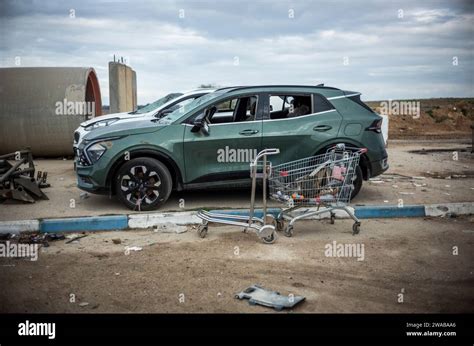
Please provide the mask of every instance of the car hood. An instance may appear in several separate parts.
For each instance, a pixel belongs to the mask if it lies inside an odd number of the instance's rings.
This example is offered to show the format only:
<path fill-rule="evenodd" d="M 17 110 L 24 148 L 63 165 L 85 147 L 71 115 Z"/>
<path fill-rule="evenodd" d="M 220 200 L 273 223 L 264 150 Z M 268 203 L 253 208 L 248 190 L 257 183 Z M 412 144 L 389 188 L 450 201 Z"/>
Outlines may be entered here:
<path fill-rule="evenodd" d="M 139 118 L 148 115 L 149 113 L 153 113 L 154 112 L 142 113 L 137 113 L 124 112 L 120 113 L 115 113 L 101 116 L 95 117 L 80 124 L 82 127 L 86 127 L 100 121 L 118 118 L 119 119 L 121 120 L 126 119 L 130 119 Z"/>
<path fill-rule="evenodd" d="M 108 126 L 98 128 L 91 131 L 84 136 L 84 140 L 88 142 L 101 139 L 106 138 L 137 134 L 154 132 L 164 128 L 167 124 L 159 122 L 154 118 L 146 117 L 138 117 L 141 119 L 136 119 L 133 121 L 119 121 L 112 124 Z"/>

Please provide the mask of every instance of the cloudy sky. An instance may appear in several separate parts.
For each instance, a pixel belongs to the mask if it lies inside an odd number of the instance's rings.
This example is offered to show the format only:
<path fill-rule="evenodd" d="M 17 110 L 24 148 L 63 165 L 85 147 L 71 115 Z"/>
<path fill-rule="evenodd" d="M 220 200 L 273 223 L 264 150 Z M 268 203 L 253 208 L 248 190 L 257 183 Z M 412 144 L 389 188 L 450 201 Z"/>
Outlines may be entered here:
<path fill-rule="evenodd" d="M 98 74 L 104 103 L 108 105 L 108 63 L 114 55 L 123 56 L 137 73 L 139 105 L 149 102 L 167 93 L 192 89 L 202 84 L 210 83 L 221 86 L 259 84 L 315 84 L 323 82 L 327 85 L 363 92 L 363 100 L 474 96 L 474 1 L 416 1 L 360 1 L 348 0 L 318 1 L 314 0 L 162 1 L 103 0 L 99 1 L 61 1 L 7 0 L 0 3 L 0 63 L 2 67 L 13 67 L 18 62 L 23 66 L 93 66 Z"/>

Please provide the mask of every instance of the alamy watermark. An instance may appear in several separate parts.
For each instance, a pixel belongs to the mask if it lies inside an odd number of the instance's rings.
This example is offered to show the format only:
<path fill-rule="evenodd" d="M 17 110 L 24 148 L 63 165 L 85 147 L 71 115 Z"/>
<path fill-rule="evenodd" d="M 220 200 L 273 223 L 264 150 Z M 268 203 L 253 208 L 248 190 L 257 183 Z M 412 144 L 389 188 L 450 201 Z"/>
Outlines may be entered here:
<path fill-rule="evenodd" d="M 57 101 L 55 104 L 56 109 L 55 110 L 55 115 L 85 115 L 90 119 L 94 118 L 96 114 L 95 112 L 96 106 L 94 101 L 89 102 L 83 101 L 68 101 L 66 98 L 61 101 Z"/>
<path fill-rule="evenodd" d="M 357 261 L 364 261 L 365 257 L 365 248 L 364 244 L 356 243 L 342 244 L 344 243 L 338 243 L 334 241 L 325 245 L 325 257 L 352 257 L 357 258 Z"/>
<path fill-rule="evenodd" d="M 418 119 L 420 116 L 420 101 L 403 101 L 389 100 L 387 101 L 382 101 L 380 104 L 380 113 L 388 115 L 407 115 L 411 116 L 415 119 Z"/>
<path fill-rule="evenodd" d="M 221 148 L 217 150 L 217 161 L 220 163 L 229 163 L 240 162 L 245 163 L 253 161 L 257 155 L 257 149 L 236 149 L 226 146 L 225 148 Z"/>
<path fill-rule="evenodd" d="M 55 339 L 55 335 L 56 325 L 54 322 L 47 323 L 43 323 L 31 322 L 27 319 L 24 323 L 19 323 L 18 328 L 18 336 L 46 336 L 50 339 Z"/>
<path fill-rule="evenodd" d="M 4 243 L 0 243 L 0 257 L 15 258 L 30 258 L 32 262 L 38 260 L 38 248 L 39 248 L 38 244 L 15 243 L 11 243 L 9 240 Z"/>

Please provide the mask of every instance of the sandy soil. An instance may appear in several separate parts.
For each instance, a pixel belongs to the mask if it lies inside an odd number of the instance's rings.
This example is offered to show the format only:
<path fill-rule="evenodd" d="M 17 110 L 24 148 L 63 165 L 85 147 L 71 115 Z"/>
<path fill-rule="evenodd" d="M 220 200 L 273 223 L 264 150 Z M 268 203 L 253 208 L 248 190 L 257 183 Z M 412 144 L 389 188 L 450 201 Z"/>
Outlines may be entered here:
<path fill-rule="evenodd" d="M 147 231 L 106 232 L 90 234 L 76 243 L 66 244 L 64 240 L 51 242 L 49 248 L 42 248 L 37 261 L 22 259 L 0 258 L 0 312 L 272 312 L 272 309 L 250 305 L 233 297 L 236 293 L 253 284 L 257 283 L 286 295 L 291 294 L 306 296 L 306 300 L 291 311 L 300 312 L 474 312 L 473 272 L 474 268 L 474 218 L 363 220 L 361 235 L 351 236 L 351 221 L 338 219 L 334 226 L 325 221 L 303 221 L 296 224 L 294 238 L 287 238 L 281 235 L 274 245 L 260 243 L 254 234 L 243 234 L 238 228 L 210 226 L 208 238 L 200 239 L 194 230 L 179 234 L 166 234 Z M 325 257 L 325 246 L 334 242 L 341 244 L 364 244 L 364 259 L 360 261 L 353 257 Z M 141 246 L 142 250 L 125 254 L 125 246 Z M 459 255 L 453 255 L 453 245 L 458 247 Z M 70 302 L 71 293 L 75 295 L 75 302 Z M 111 239 L 120 239 L 120 244 L 115 244 Z M 398 302 L 400 292 L 404 302 Z"/>

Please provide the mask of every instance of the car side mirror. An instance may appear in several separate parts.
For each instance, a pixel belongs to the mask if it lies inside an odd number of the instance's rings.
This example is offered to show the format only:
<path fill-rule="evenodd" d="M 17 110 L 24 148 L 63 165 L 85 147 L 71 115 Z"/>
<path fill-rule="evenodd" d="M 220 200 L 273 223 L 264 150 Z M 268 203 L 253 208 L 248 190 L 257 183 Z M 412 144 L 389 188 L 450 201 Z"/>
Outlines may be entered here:
<path fill-rule="evenodd" d="M 209 127 L 208 122 L 212 117 L 217 110 L 218 109 L 215 106 L 208 108 L 201 114 L 194 119 L 193 126 L 191 130 L 191 132 L 195 133 L 200 131 L 205 135 L 209 135 Z"/>
<path fill-rule="evenodd" d="M 159 111 L 156 115 L 157 118 L 162 118 L 169 114 L 173 112 L 173 109 L 167 108 L 169 109 L 166 109 Z"/>

